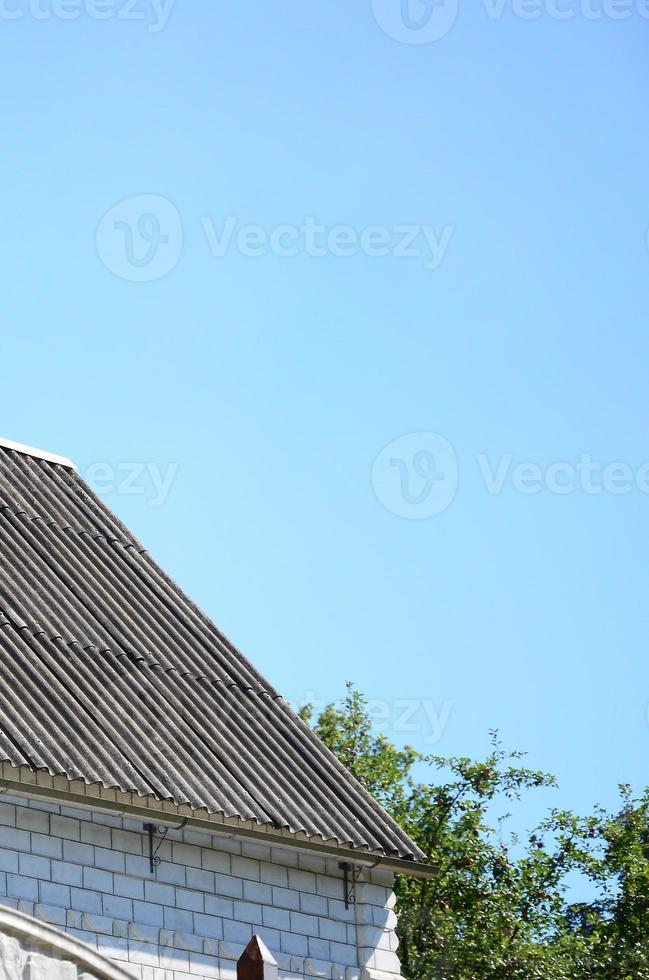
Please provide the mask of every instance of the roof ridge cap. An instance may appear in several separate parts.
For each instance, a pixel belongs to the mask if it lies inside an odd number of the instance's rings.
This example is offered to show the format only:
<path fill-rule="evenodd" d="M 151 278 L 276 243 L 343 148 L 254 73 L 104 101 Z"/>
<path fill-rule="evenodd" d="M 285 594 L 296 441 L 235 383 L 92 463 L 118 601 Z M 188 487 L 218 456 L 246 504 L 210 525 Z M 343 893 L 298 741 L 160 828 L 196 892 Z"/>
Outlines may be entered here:
<path fill-rule="evenodd" d="M 77 469 L 76 465 L 70 460 L 65 457 L 58 455 L 36 448 L 19 443 L 0 437 L 0 447 L 49 462 L 75 470 Z"/>

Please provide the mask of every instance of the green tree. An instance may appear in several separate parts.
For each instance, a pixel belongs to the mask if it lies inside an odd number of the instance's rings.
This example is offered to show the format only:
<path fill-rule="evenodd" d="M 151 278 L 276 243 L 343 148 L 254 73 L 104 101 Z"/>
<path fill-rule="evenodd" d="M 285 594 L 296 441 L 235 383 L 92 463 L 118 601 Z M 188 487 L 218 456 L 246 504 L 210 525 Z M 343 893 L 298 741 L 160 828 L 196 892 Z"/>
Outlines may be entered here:
<path fill-rule="evenodd" d="M 556 939 L 572 962 L 573 975 L 586 980 L 649 980 L 649 790 L 636 800 L 629 785 L 621 785 L 620 789 L 621 803 L 618 813 L 610 814 L 599 807 L 591 817 L 577 818 L 569 813 L 553 813 L 548 823 L 556 834 L 579 842 L 575 852 L 575 864 L 589 884 L 594 897 L 589 903 L 567 904 L 565 911 L 566 933 Z"/>
<path fill-rule="evenodd" d="M 586 819 L 553 810 L 537 829 L 520 839 L 508 831 L 509 806 L 531 790 L 556 786 L 553 776 L 526 768 L 521 752 L 506 752 L 493 732 L 489 753 L 483 761 L 422 755 L 411 748 L 398 749 L 383 735 L 375 734 L 363 696 L 350 685 L 342 705 L 330 705 L 316 718 L 308 705 L 300 713 L 327 745 L 420 846 L 438 872 L 431 881 L 399 876 L 396 885 L 399 916 L 400 953 L 404 975 L 415 980 L 620 980 L 649 980 L 649 794 L 635 801 L 628 786 L 622 788 L 621 812 L 612 816 L 600 809 Z M 571 903 L 571 885 L 579 874 L 593 898 L 590 903 Z M 418 781 L 413 773 L 431 769 L 431 782 Z"/>

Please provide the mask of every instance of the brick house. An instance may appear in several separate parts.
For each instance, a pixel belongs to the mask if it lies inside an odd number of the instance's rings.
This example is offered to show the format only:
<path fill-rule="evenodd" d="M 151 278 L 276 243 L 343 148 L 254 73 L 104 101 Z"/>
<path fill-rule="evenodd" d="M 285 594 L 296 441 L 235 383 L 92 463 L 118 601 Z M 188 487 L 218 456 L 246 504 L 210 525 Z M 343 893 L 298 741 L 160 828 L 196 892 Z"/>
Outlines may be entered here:
<path fill-rule="evenodd" d="M 141 980 L 233 980 L 239 956 L 254 935 L 261 937 L 279 965 L 279 977 L 325 977 L 334 980 L 394 980 L 400 976 L 392 888 L 395 873 L 432 875 L 417 847 L 312 734 L 278 694 L 164 572 L 78 475 L 69 460 L 0 440 L 0 905 L 7 915 L 21 916 L 108 963 L 106 977 L 123 973 Z"/>

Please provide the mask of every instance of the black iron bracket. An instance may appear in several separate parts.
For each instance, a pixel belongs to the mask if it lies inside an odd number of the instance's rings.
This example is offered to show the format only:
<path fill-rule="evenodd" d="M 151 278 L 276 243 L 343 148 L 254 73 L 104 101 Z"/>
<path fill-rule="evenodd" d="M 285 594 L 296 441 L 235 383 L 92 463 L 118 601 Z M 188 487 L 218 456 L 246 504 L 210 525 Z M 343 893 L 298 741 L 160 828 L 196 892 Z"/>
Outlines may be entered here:
<path fill-rule="evenodd" d="M 169 828 L 162 828 L 150 823 L 146 823 L 143 829 L 148 834 L 149 848 L 150 873 L 154 874 L 161 861 L 158 852 L 167 835 Z M 161 837 L 155 848 L 155 841 L 156 833 Z"/>
<path fill-rule="evenodd" d="M 151 823 L 147 823 L 142 827 L 148 836 L 149 848 L 150 873 L 155 874 L 157 868 L 161 862 L 161 858 L 158 853 L 168 834 L 170 827 L 160 827 Z M 187 817 L 181 825 L 174 829 L 181 830 L 187 825 Z M 157 845 L 155 847 L 156 834 L 159 838 Z"/>
<path fill-rule="evenodd" d="M 343 872 L 343 880 L 345 908 L 348 909 L 352 905 L 356 904 L 356 886 L 363 869 L 361 866 L 357 866 L 344 862 L 340 862 L 339 867 Z"/>

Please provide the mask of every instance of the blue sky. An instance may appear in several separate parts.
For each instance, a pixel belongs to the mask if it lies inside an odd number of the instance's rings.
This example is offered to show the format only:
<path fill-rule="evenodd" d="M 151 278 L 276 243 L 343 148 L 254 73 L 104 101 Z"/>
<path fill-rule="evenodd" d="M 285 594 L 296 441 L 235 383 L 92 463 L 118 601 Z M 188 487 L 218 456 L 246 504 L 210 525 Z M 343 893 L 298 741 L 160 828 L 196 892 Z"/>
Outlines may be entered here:
<path fill-rule="evenodd" d="M 560 778 L 562 790 L 550 801 L 582 809 L 613 801 L 618 781 L 646 784 L 649 749 L 647 409 L 649 279 L 646 98 L 649 9 L 639 0 L 443 3 L 429 9 L 417 0 L 362 0 L 358 3 L 127 3 L 122 0 L 6 0 L 0 5 L 2 346 L 2 436 L 69 455 L 165 566 L 289 698 L 323 701 L 340 696 L 348 677 L 367 693 L 387 735 L 428 752 L 481 754 L 491 728 Z"/>

